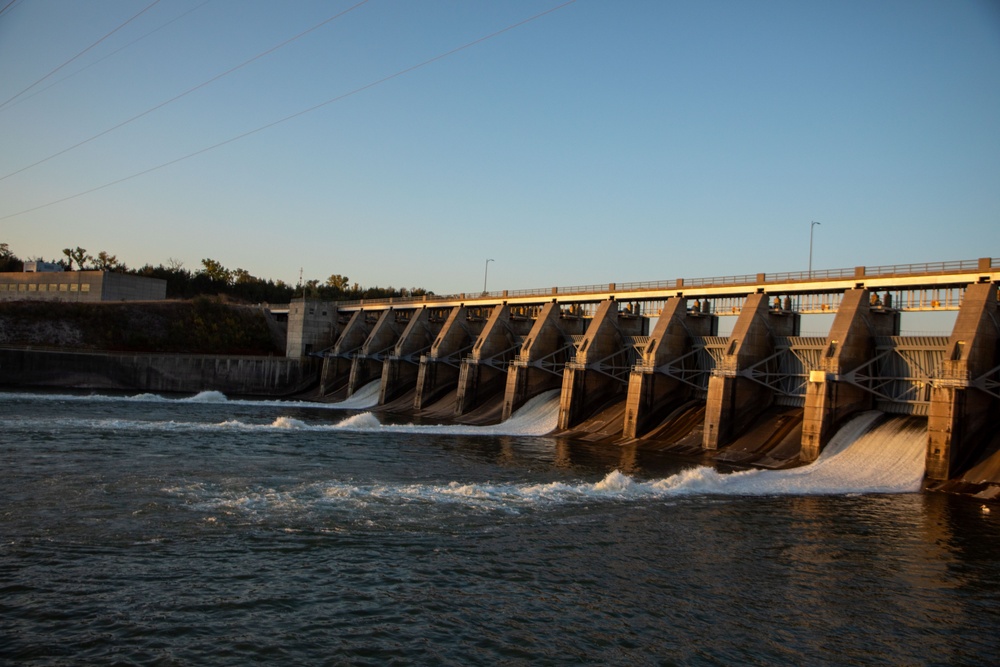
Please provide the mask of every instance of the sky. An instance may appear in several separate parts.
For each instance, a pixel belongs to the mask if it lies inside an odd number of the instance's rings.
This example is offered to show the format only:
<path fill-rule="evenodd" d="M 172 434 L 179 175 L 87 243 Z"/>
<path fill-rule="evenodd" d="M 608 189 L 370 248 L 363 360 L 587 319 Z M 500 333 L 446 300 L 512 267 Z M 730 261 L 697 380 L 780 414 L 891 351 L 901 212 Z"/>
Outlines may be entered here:
<path fill-rule="evenodd" d="M 108 252 L 133 267 L 177 261 L 196 271 L 204 258 L 289 284 L 341 274 L 364 286 L 422 287 L 440 293 L 600 284 L 807 270 L 834 268 L 1000 257 L 1000 2 L 993 0 L 700 1 L 592 0 L 294 0 L 0 0 L 0 240 L 22 259 L 59 259 L 67 246 Z"/>

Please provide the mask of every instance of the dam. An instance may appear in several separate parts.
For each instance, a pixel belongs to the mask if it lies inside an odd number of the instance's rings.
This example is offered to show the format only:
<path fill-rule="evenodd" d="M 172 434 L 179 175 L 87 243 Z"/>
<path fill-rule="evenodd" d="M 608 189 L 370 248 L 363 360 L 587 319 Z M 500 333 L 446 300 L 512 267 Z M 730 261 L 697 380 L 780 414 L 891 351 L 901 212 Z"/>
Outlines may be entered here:
<path fill-rule="evenodd" d="M 928 480 L 949 480 L 998 447 L 1000 379 L 998 289 L 1000 258 L 974 260 L 661 281 L 340 302 L 297 301 L 290 305 L 287 357 L 322 357 L 319 396 L 327 400 L 344 399 L 377 381 L 379 409 L 468 423 L 500 423 L 533 397 L 553 389 L 560 392 L 558 432 L 595 442 L 639 443 L 681 453 L 709 453 L 719 460 L 777 469 L 816 460 L 841 424 L 869 409 L 927 420 L 926 473 Z M 902 312 L 957 311 L 951 336 L 900 336 Z M 802 315 L 829 314 L 833 321 L 826 336 L 800 336 Z M 729 336 L 719 336 L 719 319 L 736 318 Z"/>

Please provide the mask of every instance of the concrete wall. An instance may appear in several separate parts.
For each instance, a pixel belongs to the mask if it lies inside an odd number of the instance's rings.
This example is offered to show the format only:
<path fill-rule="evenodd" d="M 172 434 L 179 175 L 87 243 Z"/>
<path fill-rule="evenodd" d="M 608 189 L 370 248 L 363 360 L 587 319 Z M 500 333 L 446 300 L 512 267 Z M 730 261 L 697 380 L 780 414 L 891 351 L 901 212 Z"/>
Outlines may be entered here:
<path fill-rule="evenodd" d="M 503 420 L 507 419 L 528 400 L 547 390 L 562 387 L 562 374 L 552 372 L 551 368 L 569 361 L 575 353 L 566 349 L 569 338 L 583 334 L 588 322 L 579 317 L 563 317 L 559 304 L 553 302 L 545 305 L 539 313 L 516 358 L 508 368 L 503 408 Z"/>
<path fill-rule="evenodd" d="M 411 317 L 390 355 L 384 360 L 383 365 L 378 405 L 383 405 L 416 387 L 420 366 L 420 355 L 424 352 L 428 352 L 446 320 L 448 311 L 441 309 L 431 309 L 425 307 L 416 311 Z"/>
<path fill-rule="evenodd" d="M 741 375 L 742 371 L 774 353 L 774 337 L 798 335 L 798 315 L 794 313 L 770 312 L 767 294 L 757 293 L 747 297 L 730 337 L 726 354 L 710 379 L 707 393 L 703 448 L 715 450 L 729 443 L 754 421 L 760 412 L 772 404 L 773 392 Z"/>
<path fill-rule="evenodd" d="M 8 301 L 21 300 L 76 302 L 139 301 L 162 300 L 166 295 L 166 281 L 162 280 L 112 272 L 92 271 L 70 271 L 66 272 L 44 272 L 0 273 L 0 300 Z"/>
<path fill-rule="evenodd" d="M 717 330 L 717 316 L 701 313 L 697 307 L 690 311 L 687 307 L 687 300 L 682 297 L 669 298 L 661 311 L 642 358 L 630 374 L 623 430 L 623 438 L 635 438 L 641 436 L 652 426 L 652 420 L 658 416 L 657 410 L 692 393 L 690 387 L 661 373 L 657 370 L 689 352 L 693 335 L 702 336 L 714 335 Z"/>
<path fill-rule="evenodd" d="M 968 286 L 948 346 L 948 355 L 932 388 L 928 422 L 928 445 L 926 459 L 927 478 L 934 480 L 947 480 L 955 474 L 959 465 L 971 463 L 968 459 L 983 438 L 995 434 L 1000 419 L 997 399 L 971 384 L 1000 363 L 1000 311 L 997 284 L 981 283 Z"/>
<path fill-rule="evenodd" d="M 0 348 L 0 384 L 9 386 L 123 390 L 150 392 L 195 392 L 213 390 L 229 395 L 284 396 L 306 390 L 317 382 L 321 363 L 318 359 L 290 359 L 279 357 L 97 353 Z"/>
<path fill-rule="evenodd" d="M 289 306 L 286 357 L 293 358 L 303 357 L 313 352 L 318 352 L 333 346 L 339 333 L 337 304 L 318 300 L 302 298 L 291 302 Z"/>
<path fill-rule="evenodd" d="M 348 382 L 353 364 L 353 355 L 361 349 L 370 334 L 375 322 L 369 320 L 369 314 L 364 311 L 356 311 L 344 327 L 333 348 L 325 355 L 319 391 L 319 395 L 323 396 L 343 388 Z"/>
<path fill-rule="evenodd" d="M 821 362 L 821 368 L 811 374 L 806 389 L 802 442 L 801 461 L 814 461 L 838 428 L 851 416 L 874 406 L 874 396 L 860 387 L 839 380 L 840 376 L 857 368 L 874 357 L 876 336 L 892 336 L 898 334 L 899 318 L 898 313 L 871 310 L 871 294 L 865 288 L 846 291 L 831 327 Z"/>
<path fill-rule="evenodd" d="M 648 318 L 620 313 L 618 301 L 608 300 L 600 304 L 588 325 L 571 362 L 566 365 L 563 373 L 558 428 L 564 430 L 578 425 L 605 402 L 618 395 L 624 395 L 628 389 L 627 376 L 623 371 L 619 377 L 614 374 L 621 367 L 629 367 L 631 337 L 648 334 Z"/>
<path fill-rule="evenodd" d="M 364 344 L 353 359 L 348 384 L 348 396 L 352 395 L 369 382 L 377 378 L 381 379 L 384 361 L 391 352 L 409 321 L 410 310 L 400 311 L 390 309 L 383 312 L 373 327 Z"/>

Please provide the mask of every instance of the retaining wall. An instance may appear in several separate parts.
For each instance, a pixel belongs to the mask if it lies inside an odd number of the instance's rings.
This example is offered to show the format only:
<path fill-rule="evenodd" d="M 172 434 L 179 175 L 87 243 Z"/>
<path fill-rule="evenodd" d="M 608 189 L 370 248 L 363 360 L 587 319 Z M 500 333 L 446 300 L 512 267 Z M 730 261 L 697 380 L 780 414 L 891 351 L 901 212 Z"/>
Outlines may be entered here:
<path fill-rule="evenodd" d="M 262 396 L 285 396 L 306 390 L 317 383 L 322 362 L 314 358 L 290 359 L 283 357 L 121 353 L 44 350 L 25 348 L 0 348 L 0 386 L 120 390 L 151 392 L 196 392 L 214 390 L 229 395 Z"/>

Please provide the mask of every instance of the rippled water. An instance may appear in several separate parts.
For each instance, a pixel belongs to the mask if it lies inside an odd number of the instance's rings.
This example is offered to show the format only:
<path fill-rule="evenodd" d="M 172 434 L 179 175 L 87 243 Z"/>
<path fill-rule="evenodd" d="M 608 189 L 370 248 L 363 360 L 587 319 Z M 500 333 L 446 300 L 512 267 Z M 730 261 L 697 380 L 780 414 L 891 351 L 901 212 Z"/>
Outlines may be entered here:
<path fill-rule="evenodd" d="M 0 393 L 0 659 L 19 664 L 563 664 L 994 664 L 1000 643 L 1000 506 L 988 513 L 970 499 L 915 493 L 921 472 L 921 424 L 866 415 L 850 425 L 815 465 L 790 471 L 724 473 L 654 453 L 592 446 L 546 437 L 556 417 L 551 396 L 528 406 L 510 423 L 486 429 L 384 423 L 368 412 L 287 403 L 230 401 L 214 393 L 187 399 L 45 395 Z"/>

